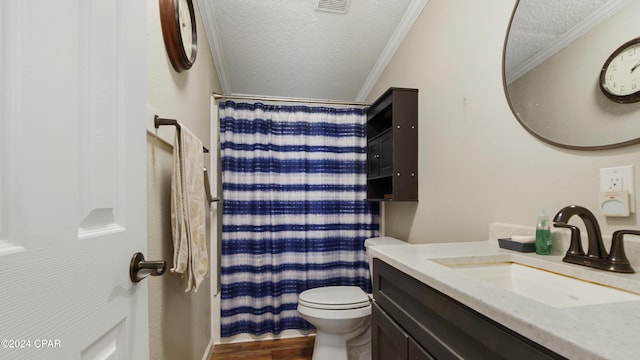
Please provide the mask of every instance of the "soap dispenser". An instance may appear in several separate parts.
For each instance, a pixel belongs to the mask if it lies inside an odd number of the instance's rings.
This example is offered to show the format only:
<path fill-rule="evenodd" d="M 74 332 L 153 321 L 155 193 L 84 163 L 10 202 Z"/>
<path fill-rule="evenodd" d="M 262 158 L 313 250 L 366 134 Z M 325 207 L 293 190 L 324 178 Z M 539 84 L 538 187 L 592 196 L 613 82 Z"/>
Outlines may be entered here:
<path fill-rule="evenodd" d="M 542 207 L 541 213 L 539 215 L 537 221 L 536 230 L 535 249 L 537 254 L 544 255 L 549 255 L 551 252 L 551 233 L 549 221 L 549 217 L 547 216 L 545 211 L 545 207 Z"/>

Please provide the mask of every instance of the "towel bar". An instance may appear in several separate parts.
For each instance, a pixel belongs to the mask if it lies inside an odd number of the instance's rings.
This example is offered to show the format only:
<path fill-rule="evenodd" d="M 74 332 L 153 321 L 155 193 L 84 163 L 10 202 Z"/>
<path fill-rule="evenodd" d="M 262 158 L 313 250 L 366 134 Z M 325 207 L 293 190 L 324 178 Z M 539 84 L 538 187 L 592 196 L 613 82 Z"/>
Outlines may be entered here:
<path fill-rule="evenodd" d="M 209 180 L 208 171 L 206 167 L 204 167 L 204 181 L 205 189 L 207 200 L 211 203 L 220 201 L 220 197 L 213 197 L 211 193 Z"/>
<path fill-rule="evenodd" d="M 159 128 L 159 127 L 164 125 L 175 126 L 179 132 L 181 130 L 181 126 L 177 120 L 173 119 L 169 119 L 161 118 L 156 114 L 154 117 L 154 124 L 155 128 Z M 219 197 L 213 197 L 211 193 L 207 167 L 204 167 L 204 182 L 207 200 L 210 203 L 221 201 Z M 203 153 L 209 153 L 209 149 L 203 146 Z"/>
<path fill-rule="evenodd" d="M 173 119 L 169 119 L 161 118 L 157 115 L 155 115 L 154 118 L 154 124 L 155 128 L 159 128 L 161 126 L 166 125 L 175 126 L 179 132 L 181 130 L 181 126 L 179 122 L 177 120 Z M 205 153 L 209 153 L 209 149 L 203 146 L 203 152 Z"/>

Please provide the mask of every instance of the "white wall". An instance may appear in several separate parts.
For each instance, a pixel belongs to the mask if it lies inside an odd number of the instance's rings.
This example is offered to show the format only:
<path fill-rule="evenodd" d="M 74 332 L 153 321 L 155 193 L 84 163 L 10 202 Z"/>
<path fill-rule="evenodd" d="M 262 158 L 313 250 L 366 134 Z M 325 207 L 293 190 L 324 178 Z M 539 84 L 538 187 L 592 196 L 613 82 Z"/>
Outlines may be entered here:
<path fill-rule="evenodd" d="M 147 52 L 149 64 L 148 103 L 163 117 L 177 119 L 191 130 L 210 148 L 210 97 L 213 92 L 220 92 L 220 87 L 196 2 L 198 41 L 198 52 L 196 62 L 190 70 L 180 73 L 174 71 L 165 52 L 160 24 L 158 0 L 147 0 L 147 25 L 148 31 Z M 202 359 L 211 339 L 211 307 L 212 297 L 209 279 L 205 279 L 197 293 L 183 293 L 186 286 L 185 280 L 168 271 L 162 277 L 148 279 L 149 283 L 150 357 L 155 360 Z M 148 135 L 148 259 L 164 259 L 171 265 L 173 252 L 170 219 L 170 187 L 172 167 L 172 147 Z M 205 164 L 209 164 L 209 155 L 205 155 Z"/>
<path fill-rule="evenodd" d="M 511 112 L 504 94 L 501 71 L 503 43 L 515 0 L 430 0 L 410 32 L 369 96 L 371 102 L 390 86 L 419 88 L 419 203 L 386 203 L 386 234 L 418 243 L 486 240 L 488 232 L 488 224 L 495 221 L 534 226 L 541 204 L 546 203 L 551 216 L 564 205 L 577 204 L 593 209 L 606 235 L 616 229 L 637 227 L 638 215 L 620 219 L 603 218 L 597 211 L 600 168 L 621 165 L 634 165 L 637 179 L 640 160 L 638 145 L 620 149 L 590 152 L 565 150 L 551 146 L 536 139 L 520 126 Z"/>

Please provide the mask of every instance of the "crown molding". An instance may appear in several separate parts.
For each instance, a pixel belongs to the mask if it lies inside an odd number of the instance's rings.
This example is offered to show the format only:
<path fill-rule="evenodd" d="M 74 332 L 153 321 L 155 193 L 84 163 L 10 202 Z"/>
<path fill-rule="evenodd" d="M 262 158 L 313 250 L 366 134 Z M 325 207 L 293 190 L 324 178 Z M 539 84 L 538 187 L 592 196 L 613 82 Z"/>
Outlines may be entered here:
<path fill-rule="evenodd" d="M 382 73 L 391 60 L 404 39 L 429 0 L 412 0 L 403 16 L 386 45 L 363 84 L 354 101 L 357 102 L 364 102 L 379 79 Z"/>
<path fill-rule="evenodd" d="M 202 0 L 196 0 L 198 6 L 202 13 L 200 17 L 205 31 L 207 40 L 211 51 L 214 64 L 221 88 L 223 94 L 227 94 L 231 93 L 231 86 L 227 74 L 223 53 L 222 43 L 219 36 L 220 32 L 215 21 L 214 11 L 212 1 Z"/>

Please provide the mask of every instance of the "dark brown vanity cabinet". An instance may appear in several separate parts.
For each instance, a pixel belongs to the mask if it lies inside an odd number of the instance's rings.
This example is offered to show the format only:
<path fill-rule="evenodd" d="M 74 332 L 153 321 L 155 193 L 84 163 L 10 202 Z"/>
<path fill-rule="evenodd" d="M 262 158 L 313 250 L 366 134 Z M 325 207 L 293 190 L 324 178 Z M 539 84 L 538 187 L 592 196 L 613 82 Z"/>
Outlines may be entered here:
<path fill-rule="evenodd" d="M 462 359 L 564 359 L 563 357 L 509 329 L 378 259 L 374 259 L 373 289 L 374 303 L 372 313 L 372 360 Z"/>
<path fill-rule="evenodd" d="M 372 200 L 414 201 L 418 200 L 418 170 L 417 166 L 418 152 L 418 89 L 390 88 L 370 106 L 367 112 L 367 199 Z"/>
<path fill-rule="evenodd" d="M 395 359 L 426 360 L 433 360 L 435 359 L 412 338 L 392 319 L 378 305 L 374 303 L 372 309 L 372 343 L 374 347 L 373 352 L 373 359 Z"/>

